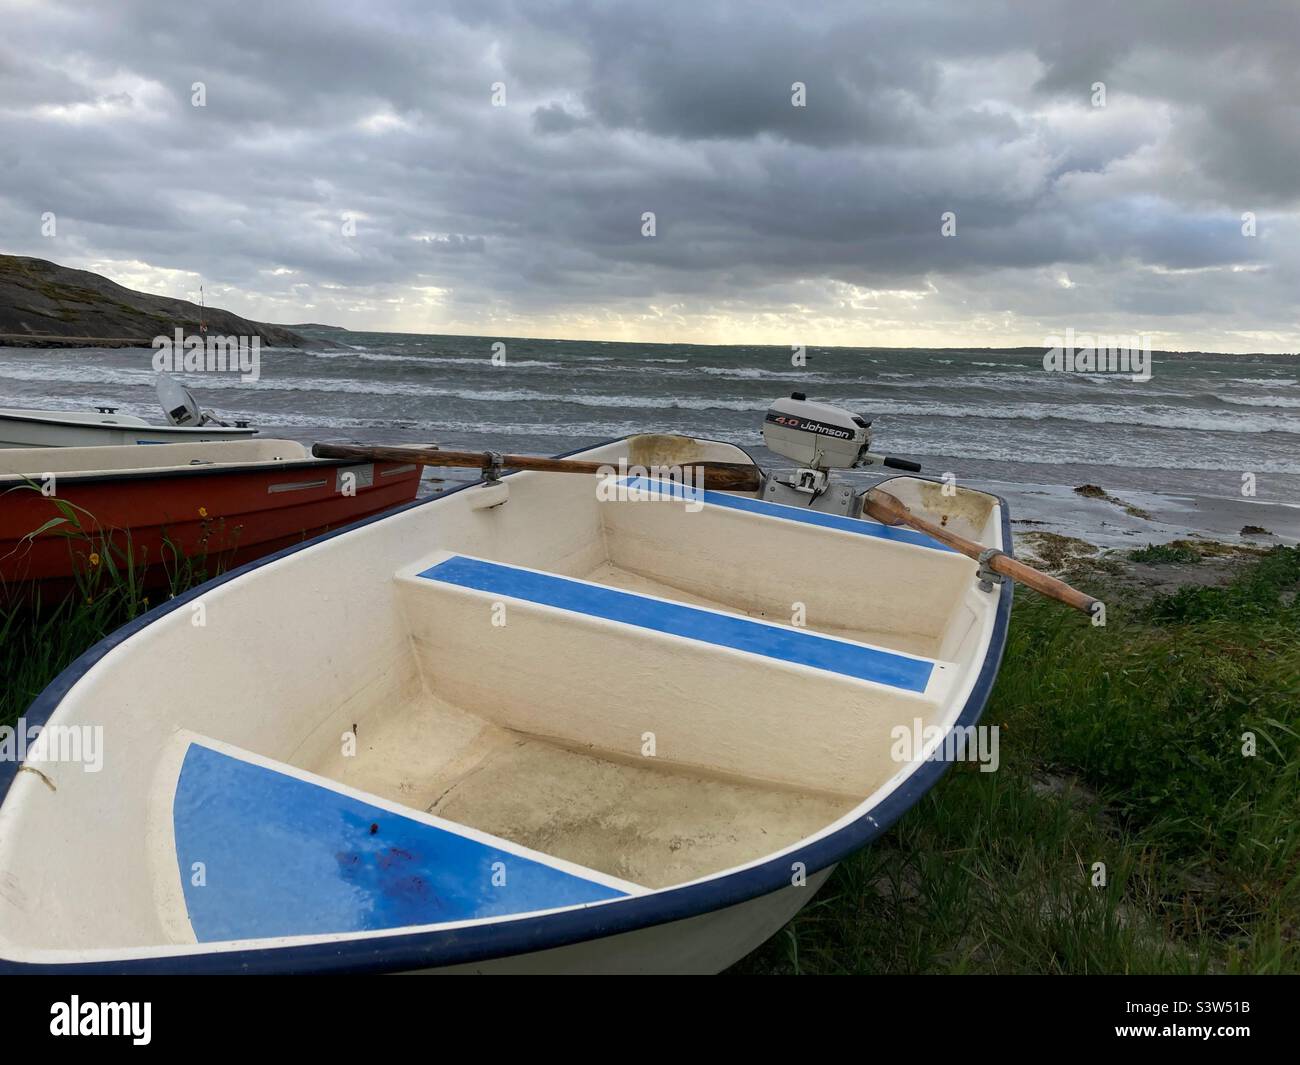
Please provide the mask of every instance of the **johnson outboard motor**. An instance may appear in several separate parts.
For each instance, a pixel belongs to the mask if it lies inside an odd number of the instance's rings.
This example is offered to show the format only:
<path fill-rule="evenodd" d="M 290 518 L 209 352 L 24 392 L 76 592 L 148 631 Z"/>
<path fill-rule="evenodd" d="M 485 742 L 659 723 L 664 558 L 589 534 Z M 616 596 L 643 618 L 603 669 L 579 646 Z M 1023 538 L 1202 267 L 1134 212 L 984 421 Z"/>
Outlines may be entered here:
<path fill-rule="evenodd" d="M 800 464 L 797 468 L 772 471 L 764 480 L 763 499 L 842 515 L 855 513 L 855 488 L 832 477 L 832 470 L 879 466 L 919 473 L 922 466 L 908 460 L 881 455 L 871 451 L 871 422 L 842 408 L 808 400 L 803 392 L 793 392 L 790 397 L 774 401 L 767 413 L 763 428 L 764 444 L 773 452 Z"/>
<path fill-rule="evenodd" d="M 156 382 L 156 392 L 160 403 L 169 424 L 180 427 L 198 427 L 206 425 L 226 426 L 227 423 L 219 419 L 211 410 L 201 409 L 191 392 L 178 382 L 164 373 L 160 373 Z"/>

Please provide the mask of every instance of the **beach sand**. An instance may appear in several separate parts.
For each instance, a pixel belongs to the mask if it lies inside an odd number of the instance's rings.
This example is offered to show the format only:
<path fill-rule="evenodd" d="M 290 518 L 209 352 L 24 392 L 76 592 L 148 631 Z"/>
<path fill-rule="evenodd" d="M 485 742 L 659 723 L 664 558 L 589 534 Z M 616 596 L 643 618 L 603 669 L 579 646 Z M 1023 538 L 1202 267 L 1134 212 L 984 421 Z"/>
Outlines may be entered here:
<path fill-rule="evenodd" d="M 1118 490 L 1108 498 L 1092 498 L 1074 491 L 1078 486 L 988 484 L 981 486 L 1008 499 L 1017 538 L 1030 531 L 1046 531 L 1082 539 L 1100 548 L 1130 549 L 1177 540 L 1201 538 L 1229 543 L 1268 547 L 1276 544 L 1293 545 L 1300 541 L 1300 504 L 1270 500 Z M 1247 527 L 1263 528 L 1267 534 L 1243 533 Z"/>

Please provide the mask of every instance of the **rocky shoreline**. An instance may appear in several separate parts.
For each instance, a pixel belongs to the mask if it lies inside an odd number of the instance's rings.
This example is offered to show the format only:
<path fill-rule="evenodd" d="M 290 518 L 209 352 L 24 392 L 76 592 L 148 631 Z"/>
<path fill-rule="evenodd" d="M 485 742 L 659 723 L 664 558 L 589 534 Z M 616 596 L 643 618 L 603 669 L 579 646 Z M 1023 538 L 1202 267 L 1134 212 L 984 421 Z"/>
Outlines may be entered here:
<path fill-rule="evenodd" d="M 1271 547 L 1198 538 L 1176 540 L 1154 547 L 1148 546 L 1129 549 L 1101 548 L 1080 538 L 1040 530 L 1016 532 L 1015 547 L 1017 557 L 1068 582 L 1103 581 L 1120 595 L 1148 596 L 1173 593 L 1182 588 L 1195 586 L 1226 587 L 1252 562 L 1271 551 Z"/>
<path fill-rule="evenodd" d="M 305 338 L 282 326 L 252 321 L 221 309 L 129 289 L 93 272 L 69 269 L 47 260 L 0 254 L 0 347 L 49 348 L 80 347 L 149 347 L 154 336 L 171 335 L 177 327 L 188 333 L 201 331 L 201 325 L 209 335 L 259 337 L 261 345 L 296 348 L 307 345 Z"/>

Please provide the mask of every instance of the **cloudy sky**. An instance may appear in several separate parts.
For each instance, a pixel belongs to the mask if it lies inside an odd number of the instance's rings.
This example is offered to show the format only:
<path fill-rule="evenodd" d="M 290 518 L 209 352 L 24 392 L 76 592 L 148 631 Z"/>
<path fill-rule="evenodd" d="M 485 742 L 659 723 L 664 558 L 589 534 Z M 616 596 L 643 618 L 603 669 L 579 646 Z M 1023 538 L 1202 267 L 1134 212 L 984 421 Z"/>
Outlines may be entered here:
<path fill-rule="evenodd" d="M 195 298 L 202 280 L 210 301 L 258 319 L 404 331 L 703 342 L 886 345 L 1038 344 L 1061 330 L 1151 334 L 1158 348 L 1300 351 L 1300 7 L 1293 0 L 1126 2 L 933 0 L 768 3 L 328 0 L 237 3 L 0 1 L 0 249 L 96 270 L 130 286 Z M 42 235 L 44 213 L 54 212 L 56 236 Z M 794 83 L 806 85 L 805 106 L 793 106 Z M 955 214 L 955 235 L 942 235 L 945 211 Z"/>

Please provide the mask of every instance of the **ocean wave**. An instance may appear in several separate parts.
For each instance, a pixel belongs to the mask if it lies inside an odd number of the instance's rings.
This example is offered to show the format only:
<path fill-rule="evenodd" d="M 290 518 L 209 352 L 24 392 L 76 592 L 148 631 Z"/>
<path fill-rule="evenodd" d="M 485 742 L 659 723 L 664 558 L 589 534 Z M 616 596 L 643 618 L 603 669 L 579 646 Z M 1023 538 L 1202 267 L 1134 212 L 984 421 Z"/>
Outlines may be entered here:
<path fill-rule="evenodd" d="M 244 383 L 236 373 L 197 373 L 172 375 L 192 391 L 202 404 L 206 395 L 230 391 L 251 392 L 328 393 L 381 396 L 415 396 L 433 399 L 443 398 L 505 403 L 524 401 L 565 401 L 566 396 L 525 389 L 478 389 L 449 386 L 444 387 L 407 381 L 388 382 L 353 378 L 326 378 L 292 377 L 264 368 L 258 381 Z M 153 388 L 155 377 L 153 370 L 78 366 L 16 369 L 8 366 L 0 370 L 0 380 L 60 381 L 82 385 L 103 385 Z"/>
<path fill-rule="evenodd" d="M 236 411 L 231 413 L 258 426 L 264 436 L 280 427 L 321 431 L 317 435 L 327 435 L 328 430 L 379 430 L 429 433 L 428 440 L 441 443 L 458 436 L 531 436 L 561 439 L 588 438 L 603 440 L 652 431 L 653 427 L 642 422 L 576 421 L 561 424 L 554 421 L 520 422 L 512 421 L 507 424 L 489 424 L 476 420 L 449 418 L 425 419 L 408 419 L 382 416 L 364 417 L 257 412 L 253 411 Z M 391 442 L 391 438 L 378 434 L 366 434 L 371 440 Z"/>
<path fill-rule="evenodd" d="M 565 450 L 584 439 L 603 440 L 644 432 L 680 431 L 756 448 L 757 424 L 682 423 L 680 416 L 666 425 L 663 406 L 628 407 L 623 417 L 558 419 L 509 415 L 497 421 L 469 416 L 409 417 L 379 412 L 369 416 L 252 409 L 242 406 L 220 409 L 224 417 L 246 420 L 272 438 L 280 430 L 295 430 L 290 435 L 319 438 L 348 435 L 380 442 L 391 442 L 394 431 L 420 433 L 424 439 L 446 444 L 462 437 L 510 438 L 529 437 L 556 441 L 553 451 Z M 1029 437 L 1029 423 L 1008 434 L 983 435 L 973 423 L 964 427 L 972 431 L 949 435 L 896 422 L 890 428 L 887 451 L 921 460 L 943 458 L 947 460 L 1005 462 L 1012 466 L 1077 466 L 1082 460 L 1095 467 L 1177 471 L 1239 471 L 1246 466 L 1229 452 L 1213 449 L 1167 452 L 1132 446 L 1120 434 L 1108 433 L 1095 438 L 1078 424 L 1057 432 L 1041 421 Z M 1270 458 L 1254 453 L 1246 465 L 1255 472 L 1300 475 L 1300 462 L 1289 460 L 1284 453 Z M 120 410 L 162 422 L 153 403 L 122 402 Z M 38 404 L 43 409 L 84 409 L 85 403 L 61 396 Z M 707 411 L 707 407 L 674 402 L 672 410 Z M 0 395 L 0 406 L 23 405 Z M 1081 457 L 1080 434 L 1086 434 L 1086 456 Z"/>
<path fill-rule="evenodd" d="M 1220 399 L 1229 404 L 1257 407 L 1270 407 L 1300 409 L 1300 398 L 1290 398 L 1265 396 L 1257 397 L 1235 396 L 1224 396 Z"/>
<path fill-rule="evenodd" d="M 776 370 L 756 368 L 701 366 L 688 369 L 659 371 L 660 375 L 675 377 L 689 377 L 698 373 L 725 379 L 744 380 L 757 380 L 780 379 L 824 382 L 836 380 L 833 376 L 801 370 Z"/>
<path fill-rule="evenodd" d="M 298 415 L 283 419 L 276 415 L 277 424 L 315 429 L 390 429 L 397 425 L 404 430 L 432 433 L 431 438 L 444 442 L 462 436 L 520 436 L 571 441 L 577 438 L 604 440 L 664 429 L 642 419 L 577 421 L 561 424 L 551 421 L 510 422 L 503 425 L 486 425 L 472 420 L 450 419 L 400 421 L 389 419 L 314 418 Z M 1102 467 L 1153 470 L 1241 471 L 1241 463 L 1200 453 L 1183 460 L 1131 451 L 1120 440 L 1094 446 L 1089 455 L 1089 463 Z M 1026 459 L 1024 449 L 992 441 L 963 443 L 959 453 L 962 461 L 1004 462 L 1014 466 L 1078 466 L 1080 459 L 1077 448 L 1068 446 L 1035 450 L 1033 459 Z M 892 441 L 890 450 L 919 460 L 937 458 L 952 459 L 950 452 L 936 448 L 932 439 L 924 441 L 901 436 Z M 695 430 L 697 434 L 756 450 L 753 430 L 720 427 Z M 1300 474 L 1300 463 L 1255 457 L 1250 468 L 1259 473 Z M 257 423 L 256 412 L 239 412 Z M 935 476 L 937 468 L 925 472 Z"/>
<path fill-rule="evenodd" d="M 628 410 L 750 411 L 759 417 L 766 406 L 767 398 L 735 395 L 660 396 L 597 392 L 562 392 L 526 387 L 496 387 L 426 383 L 407 380 L 383 381 L 350 377 L 326 378 L 291 376 L 281 368 L 264 366 L 260 381 L 244 383 L 237 374 L 176 374 L 204 403 L 206 396 L 231 391 L 250 393 L 312 393 L 410 397 L 496 404 L 540 404 Z M 940 399 L 915 399 L 877 395 L 856 397 L 830 396 L 827 400 L 864 414 L 949 419 L 1041 422 L 1051 420 L 1091 424 L 1222 433 L 1300 433 L 1300 417 L 1258 410 L 1273 404 L 1248 402 L 1256 397 L 1240 397 L 1255 413 L 1232 409 L 1217 410 L 1148 404 L 1132 405 L 1031 401 L 1021 402 L 957 402 Z M 32 363 L 0 367 L 0 380 L 77 384 L 91 394 L 86 403 L 104 397 L 104 387 L 152 389 L 155 376 L 151 366 L 137 368 L 71 364 Z"/>
<path fill-rule="evenodd" d="M 1209 432 L 1256 433 L 1274 432 L 1300 434 L 1300 418 L 1265 414 L 1245 416 L 1236 411 L 1215 411 L 1179 407 L 1123 406 L 1096 404 L 1059 404 L 1032 402 L 1014 404 L 962 404 L 939 401 L 917 401 L 885 400 L 876 397 L 845 401 L 845 405 L 879 414 L 967 419 L 989 419 L 1038 422 L 1050 420 L 1147 428 L 1180 429 Z"/>
<path fill-rule="evenodd" d="M 684 380 L 702 377 L 728 380 L 778 383 L 792 381 L 830 385 L 841 389 L 867 386 L 886 389 L 928 389 L 945 390 L 978 388 L 1020 394 L 1025 386 L 1046 394 L 1084 394 L 1099 390 L 1151 397 L 1187 398 L 1187 391 L 1165 387 L 1153 388 L 1151 382 L 1133 382 L 1129 375 L 1101 375 L 1048 373 L 1036 367 L 1016 364 L 995 364 L 1005 368 L 998 373 L 968 369 L 973 363 L 963 363 L 958 371 L 945 374 L 931 364 L 911 370 L 864 371 L 862 366 L 790 368 L 787 363 L 772 367 L 749 365 L 692 365 L 688 358 L 630 358 L 569 356 L 562 362 L 540 359 L 509 360 L 502 367 L 492 363 L 488 356 L 422 356 L 376 353 L 361 356 L 348 352 L 312 351 L 307 353 L 322 360 L 356 360 L 436 366 L 472 367 L 477 370 L 558 370 L 591 376 L 595 381 L 636 375 L 647 363 L 657 366 L 656 375 Z M 952 366 L 957 360 L 936 360 Z"/>
<path fill-rule="evenodd" d="M 512 360 L 507 353 L 505 363 L 494 363 L 490 352 L 479 357 L 469 356 L 426 356 L 404 355 L 375 352 L 360 353 L 354 352 L 325 352 L 309 351 L 305 353 L 318 358 L 332 359 L 343 358 L 359 359 L 366 362 L 405 363 L 421 365 L 473 365 L 494 368 L 524 367 L 535 368 L 560 368 L 565 364 L 549 361 L 525 359 Z"/>
<path fill-rule="evenodd" d="M 1106 468 L 1181 471 L 1231 472 L 1238 475 L 1244 466 L 1229 459 L 1208 459 L 1200 452 L 1197 457 L 1177 460 L 1167 457 L 1133 453 L 1121 447 L 1097 447 L 1090 449 L 1087 462 L 1091 466 Z M 1014 465 L 1077 466 L 1081 461 L 1076 449 L 1064 449 L 1058 453 L 1035 451 L 1032 459 L 1027 459 L 1024 450 L 992 444 L 974 444 L 962 449 L 961 459 L 1006 463 Z M 1300 463 L 1277 459 L 1256 459 L 1250 462 L 1250 469 L 1255 473 L 1300 474 Z M 951 458 L 943 451 L 932 450 L 930 446 L 908 446 L 902 444 L 890 450 L 918 460 L 934 457 Z M 923 475 L 936 476 L 936 471 L 927 469 Z"/>

